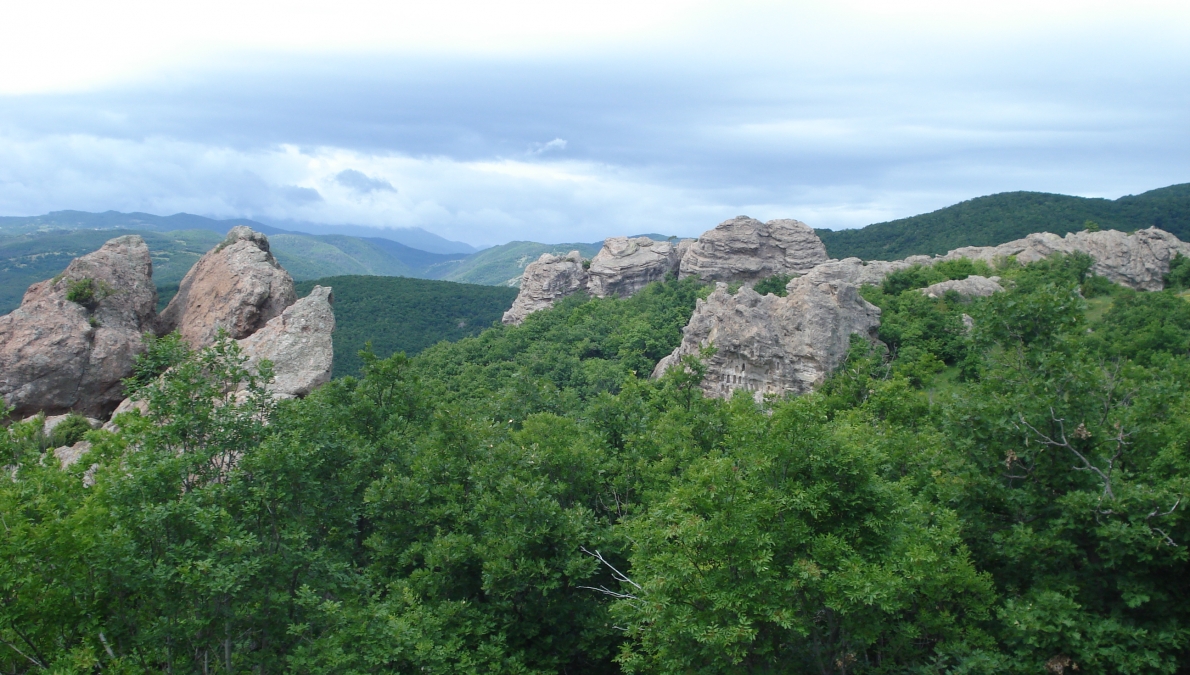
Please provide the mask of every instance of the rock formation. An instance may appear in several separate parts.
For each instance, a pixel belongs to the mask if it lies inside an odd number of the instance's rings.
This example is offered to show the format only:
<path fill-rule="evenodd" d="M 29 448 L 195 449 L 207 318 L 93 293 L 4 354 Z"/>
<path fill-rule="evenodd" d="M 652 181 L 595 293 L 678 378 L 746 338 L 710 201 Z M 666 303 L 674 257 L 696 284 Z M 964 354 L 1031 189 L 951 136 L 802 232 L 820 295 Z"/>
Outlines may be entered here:
<path fill-rule="evenodd" d="M 728 397 L 736 389 L 748 390 L 758 401 L 766 394 L 805 393 L 821 383 L 845 358 L 853 332 L 872 340 L 879 323 L 880 309 L 861 298 L 856 280 L 862 265 L 826 264 L 817 267 L 787 285 L 788 296 L 760 295 L 746 286 L 732 296 L 722 281 L 705 301 L 699 301 L 678 348 L 657 365 L 653 376 L 659 376 L 686 354 L 697 355 L 702 347 L 713 345 L 717 351 L 709 360 L 702 388 L 709 396 Z"/>
<path fill-rule="evenodd" d="M 519 325 L 529 314 L 552 306 L 558 299 L 586 289 L 588 276 L 580 253 L 576 250 L 560 257 L 546 252 L 536 261 L 528 265 L 523 276 L 519 293 L 512 306 L 503 316 L 503 324 Z"/>
<path fill-rule="evenodd" d="M 932 298 L 940 298 L 950 291 L 955 291 L 961 297 L 965 299 L 977 297 L 987 297 L 1004 290 L 999 283 L 1000 277 L 985 277 L 978 275 L 973 275 L 961 280 L 950 280 L 937 283 L 921 289 L 922 293 Z"/>
<path fill-rule="evenodd" d="M 746 216 L 741 216 L 724 222 L 702 235 L 682 258 L 680 266 L 680 277 L 695 276 L 707 281 L 756 281 L 778 274 L 802 274 L 828 259 L 824 245 L 810 227 L 799 221 L 790 219 L 769 221 L 764 223 Z"/>
<path fill-rule="evenodd" d="M 268 389 L 279 398 L 291 398 L 305 395 L 318 386 L 330 380 L 333 360 L 332 334 L 335 328 L 332 288 L 315 286 L 309 295 L 293 304 L 255 333 L 238 342 L 252 366 L 264 358 L 273 362 L 275 379 Z"/>
<path fill-rule="evenodd" d="M 1116 283 L 1140 290 L 1162 290 L 1163 276 L 1168 272 L 1170 262 L 1177 252 L 1190 257 L 1190 244 L 1181 241 L 1175 236 L 1157 228 L 1149 228 L 1129 234 L 1113 230 L 1093 232 L 1083 231 L 1070 233 L 1063 237 L 1050 233 L 1034 233 L 1022 239 L 991 247 L 966 247 L 953 250 L 935 260 L 948 260 L 962 257 L 990 262 L 1014 256 L 1023 265 L 1046 258 L 1056 253 L 1084 252 L 1096 260 L 1091 271 Z"/>
<path fill-rule="evenodd" d="M 157 296 L 151 277 L 152 267 L 149 250 L 141 236 L 131 235 L 111 239 L 97 251 L 75 259 L 59 277 L 31 285 L 17 310 L 0 317 L 0 395 L 18 416 L 42 412 L 51 415 L 74 411 L 93 417 L 104 417 L 123 399 L 121 379 L 129 375 L 134 357 L 142 350 L 142 333 L 151 329 Z"/>
<path fill-rule="evenodd" d="M 613 237 L 605 240 L 602 248 L 590 263 L 587 291 L 595 297 L 607 297 L 611 296 L 626 297 L 634 294 L 651 282 L 662 280 L 671 272 L 676 272 L 680 263 L 679 244 L 655 241 L 646 237 L 629 238 L 625 237 Z"/>
<path fill-rule="evenodd" d="M 267 237 L 244 226 L 237 226 L 230 231 L 224 241 L 201 258 L 184 277 L 175 296 L 158 320 L 158 332 L 162 334 L 177 330 L 192 347 L 200 348 L 212 344 L 219 328 L 225 328 L 232 339 L 242 339 L 252 334 L 295 302 L 296 296 L 292 279 L 270 253 Z"/>

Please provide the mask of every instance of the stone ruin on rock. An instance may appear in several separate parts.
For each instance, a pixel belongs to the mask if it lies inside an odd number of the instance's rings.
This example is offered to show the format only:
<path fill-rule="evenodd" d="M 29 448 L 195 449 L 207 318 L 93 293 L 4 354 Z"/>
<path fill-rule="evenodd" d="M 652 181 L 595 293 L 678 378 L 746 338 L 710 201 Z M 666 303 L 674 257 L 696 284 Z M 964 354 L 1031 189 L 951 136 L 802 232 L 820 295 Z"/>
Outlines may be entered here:
<path fill-rule="evenodd" d="M 1190 257 L 1190 245 L 1161 230 L 1152 228 L 1129 234 L 1113 231 L 1071 233 L 1063 237 L 1044 232 L 994 247 L 965 247 L 937 257 L 914 256 L 898 261 L 865 261 L 855 258 L 825 262 L 788 284 L 788 297 L 760 296 L 746 287 L 732 297 L 722 284 L 705 302 L 700 302 L 685 330 L 681 346 L 659 363 L 653 374 L 659 376 L 686 354 L 697 355 L 702 347 L 712 344 L 718 352 L 710 359 L 703 389 L 708 395 L 724 397 L 741 388 L 760 398 L 765 394 L 805 393 L 818 385 L 845 358 L 851 332 L 873 340 L 880 312 L 857 295 L 860 286 L 881 283 L 888 274 L 914 266 L 964 258 L 995 264 L 1012 256 L 1025 265 L 1059 253 L 1085 252 L 1095 260 L 1092 272 L 1125 286 L 1141 290 L 1160 290 L 1171 260 L 1178 253 Z M 951 289 L 964 298 L 985 297 L 1003 290 L 998 277 L 970 276 L 962 280 L 945 281 L 920 290 L 928 296 L 941 297 Z M 964 314 L 964 324 L 969 330 L 974 321 Z"/>
<path fill-rule="evenodd" d="M 151 278 L 152 266 L 149 250 L 141 236 L 129 235 L 109 240 L 98 250 L 74 260 L 60 276 L 29 286 L 19 308 L 0 318 L 0 394 L 16 415 L 25 416 L 41 412 L 52 415 L 75 411 L 91 417 L 106 417 L 123 398 L 121 380 L 130 373 L 134 357 L 141 351 L 142 333 L 152 328 L 157 297 Z"/>
<path fill-rule="evenodd" d="M 728 398 L 734 390 L 747 390 L 759 401 L 767 394 L 777 395 L 806 393 L 820 384 L 846 357 L 852 333 L 858 333 L 873 341 L 879 324 L 880 309 L 860 297 L 854 266 L 826 263 L 789 282 L 785 298 L 770 294 L 762 296 L 745 285 L 734 295 L 729 294 L 726 284 L 721 282 L 705 301 L 699 300 L 678 348 L 658 364 L 653 373 L 656 378 L 678 363 L 683 355 L 698 355 L 703 347 L 714 346 L 717 351 L 706 361 L 707 371 L 702 387 L 707 395 Z"/>
<path fill-rule="evenodd" d="M 94 252 L 75 259 L 59 277 L 31 285 L 18 309 L 0 318 L 0 394 L 16 415 L 79 413 L 104 420 L 115 411 L 144 408 L 125 398 L 121 381 L 130 375 L 135 356 L 143 350 L 143 334 L 176 330 L 195 348 L 211 344 L 220 326 L 237 339 L 252 363 L 266 357 L 275 363 L 276 379 L 268 388 L 277 397 L 301 396 L 330 379 L 333 354 L 331 335 L 335 327 L 330 288 L 317 287 L 309 297 L 295 303 L 293 281 L 270 254 L 266 237 L 245 227 L 234 228 L 223 243 L 202 257 L 187 274 L 177 295 L 160 318 L 154 314 L 157 300 L 149 251 L 141 236 L 116 237 Z"/>
<path fill-rule="evenodd" d="M 223 242 L 200 258 L 184 277 L 176 294 L 158 319 L 158 333 L 163 334 L 176 330 L 195 349 L 212 344 L 219 329 L 224 328 L 232 339 L 242 339 L 257 331 L 296 300 L 293 280 L 270 253 L 267 237 L 244 226 L 237 226 L 230 231 Z"/>

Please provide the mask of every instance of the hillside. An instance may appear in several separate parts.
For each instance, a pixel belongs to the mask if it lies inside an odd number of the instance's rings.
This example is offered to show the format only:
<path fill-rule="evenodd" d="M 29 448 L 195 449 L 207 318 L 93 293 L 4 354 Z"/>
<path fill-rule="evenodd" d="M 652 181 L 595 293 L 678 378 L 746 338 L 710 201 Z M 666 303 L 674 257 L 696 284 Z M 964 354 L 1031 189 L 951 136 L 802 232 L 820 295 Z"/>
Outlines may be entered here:
<path fill-rule="evenodd" d="M 220 242 L 224 236 L 211 229 L 164 231 L 109 229 L 58 230 L 0 235 L 0 315 L 17 307 L 25 290 L 30 284 L 52 277 L 62 271 L 73 258 L 98 248 L 107 240 L 125 234 L 139 234 L 145 239 L 153 256 L 154 281 L 158 288 L 161 308 L 171 298 L 183 276 L 200 256 Z M 462 258 L 466 254 L 436 254 L 418 250 L 390 240 L 377 237 L 364 238 L 341 235 L 315 235 L 284 233 L 269 235 L 272 253 L 296 281 L 343 274 L 423 276 L 434 266 Z"/>
<path fill-rule="evenodd" d="M 1114 200 L 1087 198 L 1035 192 L 1011 192 L 976 198 L 926 214 L 872 225 L 854 230 L 816 230 L 825 245 L 830 256 L 835 258 L 858 257 L 868 260 L 893 260 L 916 254 L 935 255 L 960 247 L 996 245 L 1024 237 L 1033 232 L 1049 232 L 1060 234 L 1081 230 L 1089 219 L 1104 229 L 1133 230 L 1156 226 L 1186 240 L 1190 240 L 1190 184 L 1180 184 Z"/>
<path fill-rule="evenodd" d="M 333 287 L 336 328 L 334 337 L 334 376 L 358 374 L 362 363 L 357 354 L 370 341 L 376 354 L 385 358 L 398 351 L 413 355 L 443 340 L 455 340 L 474 335 L 492 326 L 512 304 L 518 291 L 511 288 L 399 277 L 337 276 L 296 283 L 299 297 L 307 296 L 315 284 Z"/>
<path fill-rule="evenodd" d="M 434 265 L 427 269 L 427 277 L 467 283 L 489 285 L 518 286 L 525 267 L 536 260 L 545 252 L 561 255 L 578 249 L 584 258 L 593 258 L 600 249 L 603 243 L 570 243 L 551 245 L 525 241 L 516 241 L 487 249 L 463 259 Z"/>
<path fill-rule="evenodd" d="M 296 221 L 284 221 L 268 224 L 242 218 L 228 219 L 215 219 L 184 213 L 165 216 L 136 212 L 128 213 L 113 211 L 99 213 L 64 210 L 37 216 L 0 216 L 0 235 L 83 229 L 118 229 L 161 232 L 179 230 L 207 229 L 223 235 L 234 226 L 243 225 L 268 235 L 284 233 L 323 235 L 345 235 L 364 238 L 373 237 L 393 241 L 414 249 L 444 254 L 473 253 L 476 249 L 468 244 L 449 240 L 419 228 L 368 227 L 356 225 L 330 225 Z"/>

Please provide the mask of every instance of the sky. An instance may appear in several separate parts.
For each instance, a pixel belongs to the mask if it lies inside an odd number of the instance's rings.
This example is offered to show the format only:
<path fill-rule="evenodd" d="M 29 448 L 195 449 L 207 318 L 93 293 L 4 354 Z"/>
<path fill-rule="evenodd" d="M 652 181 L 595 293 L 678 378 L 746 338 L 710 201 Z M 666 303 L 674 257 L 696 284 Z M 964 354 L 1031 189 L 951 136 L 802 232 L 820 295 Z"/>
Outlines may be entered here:
<path fill-rule="evenodd" d="M 523 239 L 554 243 L 647 232 L 694 236 L 735 215 L 799 219 L 814 227 L 847 228 L 923 213 L 981 195 L 1020 189 L 1110 198 L 1190 181 L 1190 3 L 1136 0 L 1129 2 L 842 0 L 830 3 L 692 0 L 575 2 L 438 0 L 429 2 L 211 0 L 201 3 L 39 1 L 6 7 L 0 30 L 0 215 L 36 215 L 61 209 L 136 211 L 423 229 L 478 246 Z"/>

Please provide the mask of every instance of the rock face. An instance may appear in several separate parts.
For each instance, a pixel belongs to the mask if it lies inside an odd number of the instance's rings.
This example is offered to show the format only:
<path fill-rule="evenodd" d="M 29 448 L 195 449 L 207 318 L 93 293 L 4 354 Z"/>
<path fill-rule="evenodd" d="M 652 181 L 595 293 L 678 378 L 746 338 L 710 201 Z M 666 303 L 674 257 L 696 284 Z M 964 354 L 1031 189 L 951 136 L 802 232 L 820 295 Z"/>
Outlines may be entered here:
<path fill-rule="evenodd" d="M 659 376 L 686 354 L 697 355 L 702 347 L 713 345 L 718 351 L 707 363 L 708 370 L 702 388 L 709 396 L 728 397 L 735 390 L 746 389 L 759 401 L 766 394 L 806 393 L 820 384 L 845 359 L 853 332 L 874 341 L 881 310 L 862 298 L 856 281 L 862 264 L 826 264 L 788 283 L 788 296 L 760 295 L 744 286 L 733 297 L 722 282 L 705 301 L 699 301 L 679 347 L 657 365 L 653 376 Z"/>
<path fill-rule="evenodd" d="M 503 316 L 503 324 L 519 325 L 529 314 L 549 307 L 560 298 L 586 289 L 589 274 L 583 265 L 581 254 L 576 250 L 562 256 L 545 253 L 535 262 L 526 267 L 519 293 L 512 306 Z"/>
<path fill-rule="evenodd" d="M 221 244 L 203 256 L 184 277 L 175 296 L 158 320 L 158 332 L 162 334 L 177 330 L 192 347 L 200 348 L 212 344 L 219 328 L 225 328 L 232 339 L 242 339 L 255 332 L 294 303 L 296 296 L 292 279 L 270 253 L 267 237 L 244 226 L 239 226 L 232 229 Z"/>
<path fill-rule="evenodd" d="M 1169 271 L 1169 263 L 1177 252 L 1190 257 L 1190 244 L 1181 241 L 1175 236 L 1157 228 L 1149 228 L 1129 234 L 1113 230 L 1094 232 L 1085 231 L 1070 233 L 1063 237 L 1050 233 L 1034 233 L 1022 239 L 991 247 L 965 247 L 951 251 L 936 260 L 946 260 L 964 257 L 991 262 L 1013 256 L 1023 265 L 1046 258 L 1056 253 L 1084 252 L 1096 260 L 1092 272 L 1116 283 L 1140 290 L 1162 290 L 1164 276 Z"/>
<path fill-rule="evenodd" d="M 680 266 L 680 277 L 695 276 L 707 281 L 755 281 L 778 274 L 802 274 L 828 259 L 824 245 L 810 227 L 797 220 L 773 220 L 763 223 L 745 215 L 724 222 L 702 235 L 682 258 Z"/>
<path fill-rule="evenodd" d="M 940 298 L 950 291 L 956 291 L 961 298 L 987 297 L 1004 290 L 999 283 L 1000 277 L 985 277 L 978 275 L 973 275 L 961 280 L 950 280 L 937 283 L 921 289 L 922 293 L 932 298 Z"/>
<path fill-rule="evenodd" d="M 660 242 L 644 237 L 631 238 L 623 237 L 613 237 L 605 240 L 602 248 L 591 262 L 587 287 L 589 294 L 598 297 L 607 297 L 611 296 L 626 297 L 634 294 L 651 282 L 662 280 L 671 272 L 676 272 L 680 261 L 678 243 Z"/>
<path fill-rule="evenodd" d="M 331 378 L 333 358 L 332 334 L 335 328 L 332 288 L 315 286 L 310 295 L 293 304 L 255 333 L 238 342 L 252 365 L 265 358 L 273 362 L 275 379 L 268 389 L 279 398 L 291 398 L 305 395 Z"/>
<path fill-rule="evenodd" d="M 73 260 L 61 276 L 29 286 L 19 308 L 0 318 L 0 394 L 19 416 L 43 411 L 49 415 L 75 411 L 91 417 L 105 417 L 123 398 L 121 379 L 129 375 L 134 357 L 142 350 L 142 333 L 152 328 L 157 294 L 151 278 L 152 266 L 148 247 L 140 236 L 130 235 L 112 239 L 97 251 Z"/>

